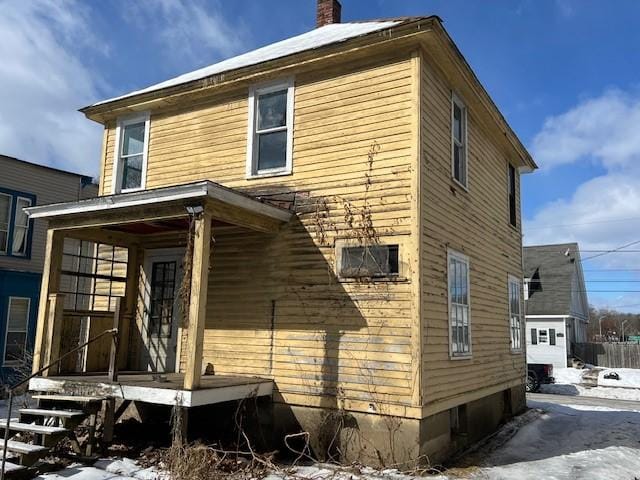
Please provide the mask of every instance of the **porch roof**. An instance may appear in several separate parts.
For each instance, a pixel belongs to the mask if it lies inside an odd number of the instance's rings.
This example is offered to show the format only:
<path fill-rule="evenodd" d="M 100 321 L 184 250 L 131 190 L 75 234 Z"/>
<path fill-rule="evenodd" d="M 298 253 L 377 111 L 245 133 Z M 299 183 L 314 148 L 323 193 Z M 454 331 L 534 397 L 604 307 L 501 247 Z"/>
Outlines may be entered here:
<path fill-rule="evenodd" d="M 58 203 L 36 206 L 25 209 L 30 218 L 35 219 L 42 218 L 50 220 L 50 228 L 72 228 L 113 225 L 151 220 L 184 217 L 188 215 L 187 207 L 205 206 L 211 211 L 213 218 L 230 224 L 243 226 L 262 231 L 269 231 L 290 220 L 293 212 L 262 202 L 246 194 L 210 181 L 202 181 L 188 184 L 110 195 L 72 202 Z"/>

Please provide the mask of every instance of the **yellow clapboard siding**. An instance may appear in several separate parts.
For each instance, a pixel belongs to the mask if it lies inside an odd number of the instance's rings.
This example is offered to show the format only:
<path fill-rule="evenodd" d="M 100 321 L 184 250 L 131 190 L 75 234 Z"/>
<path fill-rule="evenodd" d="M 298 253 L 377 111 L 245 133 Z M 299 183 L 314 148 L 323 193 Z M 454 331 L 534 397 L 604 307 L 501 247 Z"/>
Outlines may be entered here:
<path fill-rule="evenodd" d="M 426 61 L 422 73 L 422 103 L 423 149 L 425 153 L 423 211 L 423 261 L 432 267 L 425 272 L 423 287 L 423 313 L 426 328 L 423 342 L 424 396 L 427 404 L 434 403 L 488 386 L 506 384 L 524 377 L 522 354 L 511 354 L 507 298 L 507 275 L 511 274 L 521 277 L 520 233 L 509 225 L 507 195 L 507 159 L 486 134 L 483 125 L 477 122 L 474 110 L 468 109 L 468 193 L 455 185 L 451 179 L 451 90 L 430 62 Z M 450 360 L 449 355 L 449 331 L 447 293 L 447 247 L 463 253 L 470 258 L 470 287 L 472 359 Z"/>

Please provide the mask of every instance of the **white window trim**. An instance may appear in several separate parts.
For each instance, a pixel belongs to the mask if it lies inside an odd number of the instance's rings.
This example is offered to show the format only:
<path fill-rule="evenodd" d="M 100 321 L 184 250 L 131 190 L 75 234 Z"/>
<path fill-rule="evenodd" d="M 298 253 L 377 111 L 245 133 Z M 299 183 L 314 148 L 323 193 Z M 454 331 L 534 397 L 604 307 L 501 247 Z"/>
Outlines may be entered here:
<path fill-rule="evenodd" d="M 145 112 L 138 114 L 119 118 L 117 122 L 115 141 L 115 148 L 113 164 L 111 193 L 113 194 L 130 192 L 144 190 L 146 186 L 148 155 L 149 138 L 150 132 L 150 112 Z M 145 122 L 145 132 L 143 149 L 142 153 L 143 157 L 141 179 L 141 186 L 138 188 L 126 189 L 122 189 L 121 161 L 120 156 L 122 148 L 121 142 L 122 138 L 122 131 L 123 127 L 141 122 Z"/>
<path fill-rule="evenodd" d="M 20 200 L 24 200 L 29 203 L 29 207 L 33 206 L 33 202 L 31 198 L 23 197 L 25 196 L 16 196 L 16 206 L 13 219 L 13 238 L 10 239 L 10 247 L 11 255 L 15 257 L 26 257 L 28 253 L 29 247 L 30 223 L 28 216 L 26 225 L 18 225 L 17 222 L 18 211 L 18 207 Z M 15 253 L 13 247 L 17 228 L 26 228 L 25 239 L 25 251 L 22 253 Z"/>
<path fill-rule="evenodd" d="M 290 78 L 251 87 L 249 91 L 247 147 L 246 170 L 246 178 L 248 179 L 287 175 L 292 173 L 294 117 L 294 108 L 295 94 L 294 78 Z M 258 149 L 255 148 L 257 135 L 255 130 L 256 120 L 256 105 L 259 95 L 274 92 L 287 88 L 287 110 L 286 114 L 287 132 L 287 143 L 286 162 L 284 168 L 277 168 L 259 171 L 257 169 L 257 157 Z"/>
<path fill-rule="evenodd" d="M 3 354 L 2 361 L 2 366 L 13 366 L 21 364 L 19 360 L 15 360 L 11 361 L 6 359 L 7 349 L 7 341 L 9 330 L 9 315 L 11 310 L 11 306 L 12 300 L 27 300 L 27 316 L 25 326 L 25 342 L 24 346 L 25 352 L 28 339 L 28 332 L 29 320 L 31 308 L 31 299 L 27 297 L 10 296 L 8 299 L 5 334 Z"/>
<path fill-rule="evenodd" d="M 448 328 L 449 350 L 449 358 L 452 360 L 467 360 L 472 358 L 473 349 L 472 326 L 471 298 L 470 283 L 471 274 L 469 257 L 454 250 L 448 249 L 447 251 L 446 284 L 448 304 Z M 450 292 L 449 271 L 450 262 L 452 258 L 461 261 L 467 265 L 467 292 L 468 296 L 467 300 L 468 304 L 469 332 L 469 352 L 463 353 L 453 353 L 452 342 L 452 324 L 451 320 L 452 306 L 452 300 Z"/>
<path fill-rule="evenodd" d="M 13 210 L 13 195 L 8 194 L 6 193 L 0 192 L 0 196 L 5 196 L 9 198 L 8 208 L 6 233 L 7 243 L 5 250 L 0 249 L 0 255 L 8 255 L 12 248 L 12 238 L 9 237 L 9 234 L 12 221 L 11 214 Z M 2 232 L 6 232 L 3 228 Z"/>
<path fill-rule="evenodd" d="M 451 117 L 451 176 L 454 182 L 466 191 L 468 191 L 469 176 L 468 175 L 468 113 L 466 105 L 458 95 L 454 92 L 452 92 L 450 113 Z M 454 133 L 454 105 L 456 105 L 462 110 L 463 118 L 462 126 L 464 143 L 463 146 L 464 168 L 464 177 L 466 181 L 466 185 L 455 178 L 454 158 L 455 160 L 454 146 L 456 141 Z"/>
<path fill-rule="evenodd" d="M 523 353 L 523 332 L 526 328 L 523 321 L 523 302 L 522 298 L 523 294 L 523 283 L 519 279 L 519 278 L 513 275 L 508 275 L 508 283 L 507 281 L 508 288 L 507 292 L 508 310 L 509 315 L 508 319 L 510 351 L 515 354 Z M 519 306 L 520 338 L 520 348 L 514 348 L 512 344 L 511 320 L 512 315 L 511 306 L 511 287 L 513 283 L 518 284 L 519 294 L 519 300 L 518 298 Z"/>

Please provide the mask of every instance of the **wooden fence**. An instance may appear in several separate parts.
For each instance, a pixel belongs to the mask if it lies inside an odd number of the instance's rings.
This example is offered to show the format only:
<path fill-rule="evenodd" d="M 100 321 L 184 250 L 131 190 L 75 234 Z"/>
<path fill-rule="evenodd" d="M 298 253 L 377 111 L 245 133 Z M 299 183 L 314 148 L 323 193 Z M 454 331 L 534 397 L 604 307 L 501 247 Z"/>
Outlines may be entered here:
<path fill-rule="evenodd" d="M 587 363 L 597 366 L 612 368 L 635 368 L 640 369 L 640 344 L 634 343 L 582 343 L 578 344 L 574 344 L 574 355 Z"/>

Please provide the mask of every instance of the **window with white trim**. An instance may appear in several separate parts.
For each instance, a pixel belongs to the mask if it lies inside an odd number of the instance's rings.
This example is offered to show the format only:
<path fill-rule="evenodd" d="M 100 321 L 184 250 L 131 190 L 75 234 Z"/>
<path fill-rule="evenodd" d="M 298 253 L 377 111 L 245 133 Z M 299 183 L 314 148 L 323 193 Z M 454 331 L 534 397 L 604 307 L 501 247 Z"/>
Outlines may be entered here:
<path fill-rule="evenodd" d="M 452 175 L 455 181 L 467 189 L 468 166 L 467 161 L 467 111 L 463 102 L 454 94 L 451 101 L 452 135 Z"/>
<path fill-rule="evenodd" d="M 119 120 L 116 134 L 118 147 L 114 164 L 114 186 L 113 193 L 121 193 L 138 190 L 145 188 L 147 156 L 148 149 L 150 120 L 149 113 Z"/>
<path fill-rule="evenodd" d="M 249 94 L 249 123 L 247 157 L 247 177 L 254 177 L 285 174 L 291 173 L 292 169 L 293 133 L 293 118 L 294 86 L 293 79 L 285 82 L 252 88 Z"/>
<path fill-rule="evenodd" d="M 28 322 L 30 310 L 30 298 L 9 297 L 4 356 L 4 364 L 17 363 L 24 360 L 26 347 Z"/>
<path fill-rule="evenodd" d="M 30 225 L 29 218 L 24 209 L 32 206 L 32 202 L 31 199 L 23 197 L 17 197 L 16 202 L 16 206 L 14 218 L 12 253 L 15 256 L 26 256 L 27 252 L 29 233 L 29 229 Z"/>
<path fill-rule="evenodd" d="M 0 254 L 6 254 L 8 250 L 9 238 L 9 230 L 13 196 L 11 195 L 0 193 Z"/>
<path fill-rule="evenodd" d="M 522 325 L 521 302 L 521 282 L 515 277 L 510 276 L 508 282 L 509 297 L 510 341 L 511 351 L 520 351 L 522 348 Z"/>
<path fill-rule="evenodd" d="M 469 275 L 469 261 L 467 257 L 456 252 L 448 251 L 448 285 L 449 307 L 450 341 L 450 352 L 452 357 L 471 356 L 470 282 Z"/>

